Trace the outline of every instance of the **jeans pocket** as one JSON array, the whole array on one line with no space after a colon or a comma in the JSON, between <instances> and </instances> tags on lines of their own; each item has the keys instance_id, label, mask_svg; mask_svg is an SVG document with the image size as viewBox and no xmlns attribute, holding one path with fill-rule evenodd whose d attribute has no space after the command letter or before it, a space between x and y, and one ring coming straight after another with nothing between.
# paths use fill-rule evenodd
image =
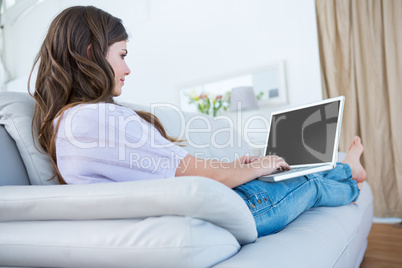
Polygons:
<instances>
[{"instance_id":1,"label":"jeans pocket","mask_svg":"<svg viewBox=\"0 0 402 268\"><path fill-rule=\"evenodd\" d=\"M263 192L262 193L254 194L255 195L250 195L247 197L243 197L243 199L248 206L254 217L269 210L273 207L271 200L267 194L268 193Z\"/></svg>"},{"instance_id":2,"label":"jeans pocket","mask_svg":"<svg viewBox=\"0 0 402 268\"><path fill-rule=\"evenodd\" d=\"M265 182L255 180L250 182L234 188L235 192L240 195L247 205L254 216L259 213L264 212L272 208L273 204L272 199L270 198L266 188L267 186Z\"/></svg>"}]
</instances>

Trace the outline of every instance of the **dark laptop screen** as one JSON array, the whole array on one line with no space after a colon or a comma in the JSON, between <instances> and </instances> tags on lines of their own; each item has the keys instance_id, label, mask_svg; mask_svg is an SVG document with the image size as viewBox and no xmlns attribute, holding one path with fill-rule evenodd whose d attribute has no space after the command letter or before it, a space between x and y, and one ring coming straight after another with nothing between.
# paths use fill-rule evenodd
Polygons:
<instances>
[{"instance_id":1,"label":"dark laptop screen","mask_svg":"<svg viewBox=\"0 0 402 268\"><path fill-rule=\"evenodd\" d=\"M339 99L336 101L314 106L274 115L272 118L266 155L274 154L282 157L291 165L297 165L318 163L331 162L333 154L340 103Z\"/></svg>"}]
</instances>

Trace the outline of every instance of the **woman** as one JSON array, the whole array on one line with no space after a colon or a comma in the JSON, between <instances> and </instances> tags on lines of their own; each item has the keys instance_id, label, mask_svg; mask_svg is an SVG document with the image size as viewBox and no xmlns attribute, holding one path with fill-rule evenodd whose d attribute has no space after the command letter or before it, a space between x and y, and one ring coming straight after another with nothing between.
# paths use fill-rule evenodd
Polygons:
<instances>
[{"instance_id":1,"label":"woman","mask_svg":"<svg viewBox=\"0 0 402 268\"><path fill-rule=\"evenodd\" d=\"M136 111L114 104L113 97L121 94L126 76L131 73L124 59L127 55L127 33L120 20L101 10L94 7L71 7L60 13L52 22L34 65L39 64L37 79L33 96L36 101L33 122L36 126L39 143L50 155L60 184L101 183L119 181L131 181L141 179L154 179L193 175L204 176L218 181L233 189L244 199L254 216L259 236L270 234L279 231L304 211L312 207L321 206L337 206L347 204L357 199L360 185L365 179L365 172L359 161L363 148L359 138L355 136L345 161L329 172L309 175L277 183L267 183L254 179L260 176L269 174L278 168L289 169L288 164L281 158L277 156L254 157L244 156L230 163L196 158L177 145L180 141L168 136L158 119L150 113Z\"/></svg>"}]
</instances>

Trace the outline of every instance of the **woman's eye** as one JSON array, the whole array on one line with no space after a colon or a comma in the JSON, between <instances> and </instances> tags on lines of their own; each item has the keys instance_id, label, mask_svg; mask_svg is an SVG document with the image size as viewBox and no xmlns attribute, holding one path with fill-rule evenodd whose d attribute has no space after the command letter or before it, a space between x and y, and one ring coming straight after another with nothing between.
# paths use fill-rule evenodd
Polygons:
<instances>
[{"instance_id":1,"label":"woman's eye","mask_svg":"<svg viewBox=\"0 0 402 268\"><path fill-rule=\"evenodd\" d=\"M121 58L124 59L127 55L128 54L125 54L121 55Z\"/></svg>"}]
</instances>

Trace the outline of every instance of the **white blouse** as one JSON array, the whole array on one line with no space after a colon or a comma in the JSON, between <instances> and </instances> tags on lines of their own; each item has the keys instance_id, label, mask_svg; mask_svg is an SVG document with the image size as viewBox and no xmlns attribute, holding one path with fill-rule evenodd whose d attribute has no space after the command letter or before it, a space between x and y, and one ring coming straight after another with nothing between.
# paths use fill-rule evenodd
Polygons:
<instances>
[{"instance_id":1,"label":"white blouse","mask_svg":"<svg viewBox=\"0 0 402 268\"><path fill-rule=\"evenodd\" d=\"M158 130L144 120L135 112L131 109L113 104L103 103L96 104L84 104L78 105L65 111L61 118L59 128L55 139L57 166L67 184L79 184L115 182L168 178L173 177L180 162L188 153L182 148L162 137ZM56 118L53 123L55 127L60 118Z\"/></svg>"}]
</instances>

